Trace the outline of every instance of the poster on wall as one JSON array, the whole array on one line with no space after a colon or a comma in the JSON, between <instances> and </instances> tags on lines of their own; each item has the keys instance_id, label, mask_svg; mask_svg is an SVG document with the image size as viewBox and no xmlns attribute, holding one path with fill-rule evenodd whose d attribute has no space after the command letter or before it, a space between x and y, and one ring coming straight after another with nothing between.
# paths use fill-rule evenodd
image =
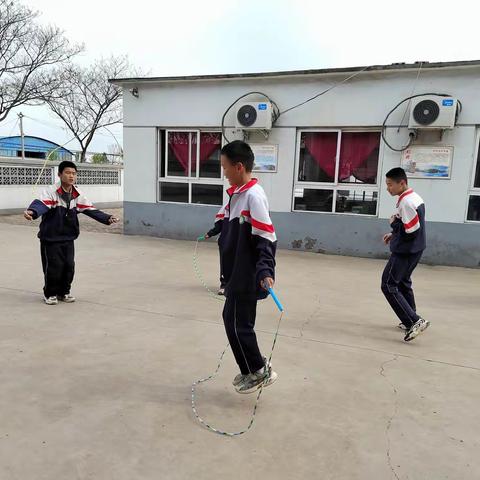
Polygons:
<instances>
[{"instance_id":1,"label":"poster on wall","mask_svg":"<svg viewBox=\"0 0 480 480\"><path fill-rule=\"evenodd\" d=\"M433 146L412 146L405 150L402 155L401 161L401 165L404 169L408 177L413 178L446 179L451 178L451 172L453 156L453 146L443 146L439 147Z\"/></svg>"},{"instance_id":2,"label":"poster on wall","mask_svg":"<svg viewBox=\"0 0 480 480\"><path fill-rule=\"evenodd\" d=\"M277 172L278 150L278 145L266 144L249 144L252 149L255 157L255 162L253 171L263 173L273 173Z\"/></svg>"}]
</instances>

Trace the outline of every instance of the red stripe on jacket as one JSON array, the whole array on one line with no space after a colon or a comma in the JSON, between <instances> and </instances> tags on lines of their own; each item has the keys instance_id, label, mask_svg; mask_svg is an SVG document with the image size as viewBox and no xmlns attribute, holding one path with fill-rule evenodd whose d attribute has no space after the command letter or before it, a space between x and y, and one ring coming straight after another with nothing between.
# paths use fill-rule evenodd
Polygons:
<instances>
[{"instance_id":1,"label":"red stripe on jacket","mask_svg":"<svg viewBox=\"0 0 480 480\"><path fill-rule=\"evenodd\" d=\"M408 223L404 224L405 231L413 227L419 222L419 218L418 214Z\"/></svg>"},{"instance_id":2,"label":"red stripe on jacket","mask_svg":"<svg viewBox=\"0 0 480 480\"><path fill-rule=\"evenodd\" d=\"M271 224L266 224L256 220L255 219L251 217L251 215L250 211L246 210L245 210L241 212L241 215L245 217L251 218L251 222L252 226L258 229L265 231L269 233L274 233L275 231L274 226Z\"/></svg>"}]
</instances>

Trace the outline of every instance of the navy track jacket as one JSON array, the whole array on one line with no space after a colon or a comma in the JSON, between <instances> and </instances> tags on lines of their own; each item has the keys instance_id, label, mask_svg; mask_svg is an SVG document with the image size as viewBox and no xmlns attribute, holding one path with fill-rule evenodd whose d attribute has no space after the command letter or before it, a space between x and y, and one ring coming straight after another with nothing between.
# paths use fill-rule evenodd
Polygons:
<instances>
[{"instance_id":1,"label":"navy track jacket","mask_svg":"<svg viewBox=\"0 0 480 480\"><path fill-rule=\"evenodd\" d=\"M390 249L392 253L407 254L413 254L425 250L426 246L425 207L423 199L410 188L401 195L397 203L397 208L394 221L391 225L393 235L390 242Z\"/></svg>"},{"instance_id":2,"label":"navy track jacket","mask_svg":"<svg viewBox=\"0 0 480 480\"><path fill-rule=\"evenodd\" d=\"M78 213L83 213L92 218L104 224L109 224L110 215L96 209L92 204L78 188L73 187L71 193L65 192L61 186L58 185L48 188L43 191L39 199L35 199L27 209L33 211L33 218L35 219L42 216L38 237L41 241L48 242L59 242L75 240L79 235L79 230Z\"/></svg>"},{"instance_id":3,"label":"navy track jacket","mask_svg":"<svg viewBox=\"0 0 480 480\"><path fill-rule=\"evenodd\" d=\"M228 201L220 210L216 216L216 223L211 232L220 232L219 246L220 250L222 269L226 284L225 295L243 299L262 299L268 297L268 292L261 287L261 282L267 277L275 278L275 257L277 241L275 231L270 218L268 202L263 188L258 184L256 179L252 179L250 182L240 187L233 186L227 190L228 196Z\"/></svg>"}]
</instances>

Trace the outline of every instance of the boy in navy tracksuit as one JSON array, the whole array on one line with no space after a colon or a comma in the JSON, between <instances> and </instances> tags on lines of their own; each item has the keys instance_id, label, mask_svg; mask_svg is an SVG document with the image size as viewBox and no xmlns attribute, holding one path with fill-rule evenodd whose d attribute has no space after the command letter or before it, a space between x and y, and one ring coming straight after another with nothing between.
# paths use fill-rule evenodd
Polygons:
<instances>
[{"instance_id":1,"label":"boy in navy tracksuit","mask_svg":"<svg viewBox=\"0 0 480 480\"><path fill-rule=\"evenodd\" d=\"M384 243L390 245L391 255L383 273L381 289L392 308L401 321L400 328L406 330L405 341L412 341L429 326L430 322L420 317L416 312L416 305L412 285L411 276L421 257L426 246L425 219L425 206L421 197L408 187L408 181L405 171L401 168L394 168L386 174L387 191L393 196L398 196L397 210L390 220L392 232L383 236Z\"/></svg>"},{"instance_id":2,"label":"boy in navy tracksuit","mask_svg":"<svg viewBox=\"0 0 480 480\"><path fill-rule=\"evenodd\" d=\"M76 180L77 168L73 162L63 161L58 168L60 183L43 191L39 199L34 200L24 213L24 217L30 221L42 217L38 236L40 240L42 264L44 275L44 300L47 305L56 305L59 300L69 303L76 301L70 292L74 274L74 241L79 235L79 225L77 214L83 213L99 222L109 225L118 221L115 217L95 209L89 201L74 185Z\"/></svg>"},{"instance_id":3,"label":"boy in navy tracksuit","mask_svg":"<svg viewBox=\"0 0 480 480\"><path fill-rule=\"evenodd\" d=\"M254 155L249 145L242 141L235 141L224 146L221 152L221 161L224 173L231 186L228 190L228 202L222 207L217 215L217 220L221 221L221 233L219 241L222 271L225 283L225 292L226 300L223 312L223 318L227 336L240 371L233 381L236 392L244 394L254 392L263 385L269 385L275 381L277 376L260 352L254 330L256 315L257 300L266 298L268 294L267 289L274 286L275 266L276 236L269 214L268 202L264 190L251 175L254 163Z\"/></svg>"}]
</instances>

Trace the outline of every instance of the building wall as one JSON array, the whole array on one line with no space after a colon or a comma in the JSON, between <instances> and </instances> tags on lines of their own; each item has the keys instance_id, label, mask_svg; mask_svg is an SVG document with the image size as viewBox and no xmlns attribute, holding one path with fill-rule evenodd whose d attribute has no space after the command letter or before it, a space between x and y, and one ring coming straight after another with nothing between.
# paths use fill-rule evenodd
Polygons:
<instances>
[{"instance_id":1,"label":"building wall","mask_svg":"<svg viewBox=\"0 0 480 480\"><path fill-rule=\"evenodd\" d=\"M320 215L310 212L292 212L288 213L272 212L271 216L277 232L279 248L307 251L324 254L332 254L379 258L387 258L389 251L380 239L388 230L388 225L385 220L374 217L367 217L336 215ZM160 203L124 202L125 234L149 235L184 240L193 240L210 229L213 224L217 208L193 205ZM429 222L427 226L428 246L422 261L429 264L441 264L446 265L476 267L480 267L479 229L477 225L469 224L462 225L459 233L458 225L444 222Z\"/></svg>"},{"instance_id":2,"label":"building wall","mask_svg":"<svg viewBox=\"0 0 480 480\"><path fill-rule=\"evenodd\" d=\"M267 141L279 145L278 172L257 175L269 198L272 216L275 220L281 247L310 249L312 242L307 239L317 240L312 250L366 256L383 256L387 253L379 238L388 228L387 220L394 210L395 200L384 190L383 175L391 168L400 164L400 153L390 150L382 143L380 153L379 199L378 218L342 214L291 212L296 156L297 130L304 128L379 128L389 110L404 98L410 95L417 75L417 70L362 74L320 98L282 116ZM158 150L157 128L181 128L218 127L225 108L241 95L249 91L263 91L278 103L281 110L298 103L345 78L344 74L305 77L164 83L139 85L139 98L133 98L126 89L124 101L125 119L124 129L126 181L125 189L127 233L147 233L175 238L193 238L211 224L213 207L157 204ZM477 126L480 122L480 100L475 87L480 69L460 69L452 70L422 71L415 88L418 93L447 93L462 100L463 108L457 128L446 132L440 143L436 133L424 134L418 139L421 144L454 145L454 154L451 179L425 179L411 180L411 184L426 201L431 256L426 255L427 262L478 266L480 259L480 224L464 224L468 197L476 156ZM401 123L405 108L400 108L390 119L387 134L391 143L400 146L408 142L408 131L403 127L399 132L392 126ZM238 132L233 129L233 110L227 118L226 133L230 139L237 138Z\"/></svg>"}]
</instances>

